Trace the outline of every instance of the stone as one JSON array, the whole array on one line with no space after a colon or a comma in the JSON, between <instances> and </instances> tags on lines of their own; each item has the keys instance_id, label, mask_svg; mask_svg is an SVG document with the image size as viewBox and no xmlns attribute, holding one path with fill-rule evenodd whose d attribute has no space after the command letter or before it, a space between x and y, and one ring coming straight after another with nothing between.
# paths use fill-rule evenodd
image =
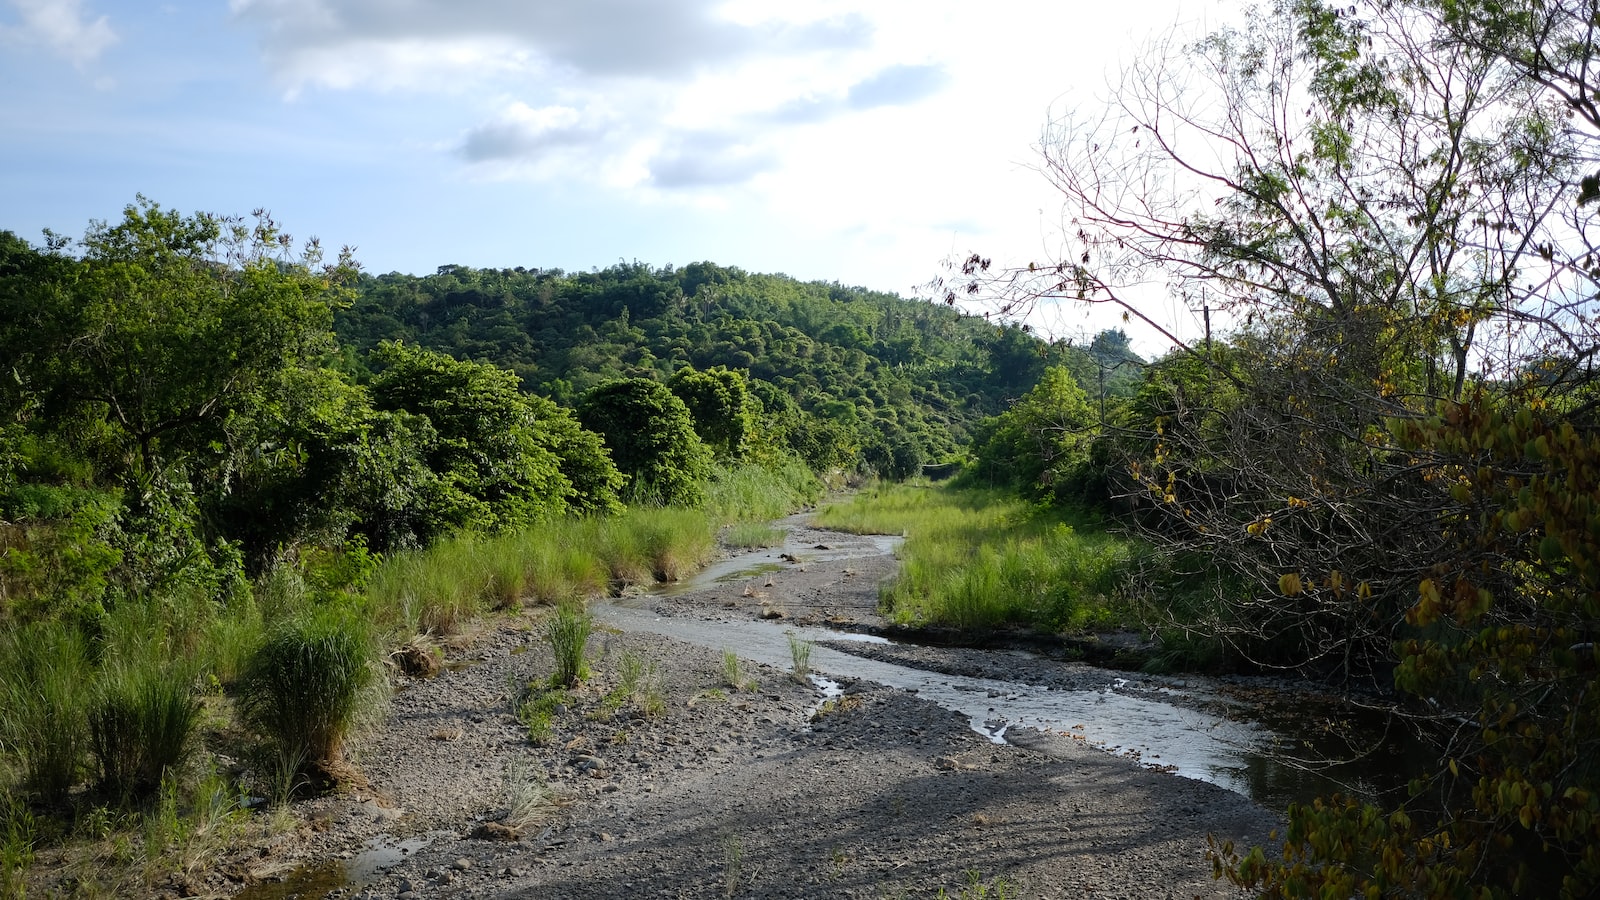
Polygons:
<instances>
[{"instance_id":1,"label":"stone","mask_svg":"<svg viewBox=\"0 0 1600 900\"><path fill-rule=\"evenodd\" d=\"M478 826L472 833L472 837L485 840L511 842L521 840L523 835L520 830L498 822L487 822Z\"/></svg>"}]
</instances>

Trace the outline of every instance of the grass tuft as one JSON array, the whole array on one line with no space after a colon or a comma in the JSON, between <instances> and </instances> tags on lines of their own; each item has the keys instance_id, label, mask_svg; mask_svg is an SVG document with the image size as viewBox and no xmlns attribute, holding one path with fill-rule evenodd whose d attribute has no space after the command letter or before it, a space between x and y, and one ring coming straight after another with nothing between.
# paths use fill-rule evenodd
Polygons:
<instances>
[{"instance_id":1,"label":"grass tuft","mask_svg":"<svg viewBox=\"0 0 1600 900\"><path fill-rule=\"evenodd\" d=\"M592 630L593 623L585 608L581 604L570 602L559 605L546 625L545 638L552 648L555 658L555 672L552 678L552 685L569 688L575 686L587 676L586 645Z\"/></svg>"},{"instance_id":2,"label":"grass tuft","mask_svg":"<svg viewBox=\"0 0 1600 900\"><path fill-rule=\"evenodd\" d=\"M790 632L787 637L792 659L792 676L794 680L804 683L811 672L810 660L813 647L813 642L800 639Z\"/></svg>"},{"instance_id":3,"label":"grass tuft","mask_svg":"<svg viewBox=\"0 0 1600 900\"><path fill-rule=\"evenodd\" d=\"M181 666L145 663L141 665L112 665L103 671L88 716L90 752L98 766L101 789L125 803L149 798L178 773L191 752L202 708L192 688L193 679Z\"/></svg>"},{"instance_id":4,"label":"grass tuft","mask_svg":"<svg viewBox=\"0 0 1600 900\"><path fill-rule=\"evenodd\" d=\"M507 812L501 822L509 828L522 829L549 818L558 806L555 796L542 778L539 768L527 757L517 756L508 763L505 772L504 798Z\"/></svg>"},{"instance_id":5,"label":"grass tuft","mask_svg":"<svg viewBox=\"0 0 1600 900\"><path fill-rule=\"evenodd\" d=\"M307 611L277 626L253 655L241 684L242 706L246 719L274 743L284 770L297 769L308 762L325 768L342 760L343 743L348 734L373 705L375 643L367 620L342 607L331 606Z\"/></svg>"}]
</instances>

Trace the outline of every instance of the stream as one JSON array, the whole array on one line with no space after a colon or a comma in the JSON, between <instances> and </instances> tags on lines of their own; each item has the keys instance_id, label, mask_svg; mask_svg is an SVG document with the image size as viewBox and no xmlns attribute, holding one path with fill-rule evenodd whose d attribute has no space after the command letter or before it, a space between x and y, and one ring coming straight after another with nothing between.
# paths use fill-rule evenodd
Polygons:
<instances>
[{"instance_id":1,"label":"stream","mask_svg":"<svg viewBox=\"0 0 1600 900\"><path fill-rule=\"evenodd\" d=\"M809 667L823 689L836 679L859 679L910 692L966 717L974 731L999 744L1015 729L1061 733L1150 767L1223 786L1274 810L1337 791L1371 800L1396 789L1406 742L1384 732L1384 717L1294 687L1279 679L1240 677L1221 678L1153 676L1048 660L1025 651L916 648L923 657L945 653L984 657L984 671L1038 672L1042 665L1068 674L1051 685L1029 684L1024 677L964 677L870 657L896 646L884 637L740 618L718 620L660 615L645 607L649 598L597 604L592 608L598 620L623 631L653 633L716 649L732 650L744 659L785 669L793 667L791 640L811 642ZM774 572L784 566L892 553L900 538L877 536L820 553L790 544L721 561L662 594L676 595Z\"/></svg>"}]
</instances>

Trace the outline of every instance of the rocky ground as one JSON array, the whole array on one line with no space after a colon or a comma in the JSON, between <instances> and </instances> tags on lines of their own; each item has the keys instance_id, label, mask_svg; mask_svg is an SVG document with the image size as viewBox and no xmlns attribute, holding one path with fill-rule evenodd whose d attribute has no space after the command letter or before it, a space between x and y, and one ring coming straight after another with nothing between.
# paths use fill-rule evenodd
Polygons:
<instances>
[{"instance_id":1,"label":"rocky ground","mask_svg":"<svg viewBox=\"0 0 1600 900\"><path fill-rule=\"evenodd\" d=\"M779 666L729 662L719 651L647 633L598 632L590 642L591 677L551 707L550 725L533 739L516 709L554 669L534 616L491 623L451 654L453 664L432 679L408 679L396 696L385 722L361 743L355 758L369 786L297 805L295 826L267 845L179 885L185 893L249 898L610 897L1228 897L1235 892L1211 879L1207 839L1261 842L1277 819L1245 798L1212 785L1160 773L1061 736L1012 732L1009 744L994 744L972 731L964 718L909 694L866 682L844 683L841 695L825 702L816 686ZM712 619L765 617L845 628L877 628L876 586L896 565L871 539L801 529L785 550L750 554L746 572L697 590L629 601L661 615ZM1004 667L1004 658L922 648L899 653L911 664ZM1073 664L1033 660L1063 679Z\"/></svg>"}]
</instances>

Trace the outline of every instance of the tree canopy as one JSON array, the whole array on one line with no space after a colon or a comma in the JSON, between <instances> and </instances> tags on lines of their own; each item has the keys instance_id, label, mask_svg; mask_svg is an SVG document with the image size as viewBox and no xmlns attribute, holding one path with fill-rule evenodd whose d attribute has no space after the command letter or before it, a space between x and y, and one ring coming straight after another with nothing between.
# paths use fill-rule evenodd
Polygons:
<instances>
[{"instance_id":1,"label":"tree canopy","mask_svg":"<svg viewBox=\"0 0 1600 900\"><path fill-rule=\"evenodd\" d=\"M1179 354L1158 362L1105 443L1108 480L1143 533L1168 553L1208 560L1245 588L1218 594L1214 625L1246 658L1393 692L1411 724L1436 740L1438 765L1416 774L1412 798L1387 809L1340 797L1292 810L1284 856L1258 850L1228 864L1232 878L1269 896L1589 896L1600 882L1600 786L1594 766L1600 709L1594 686L1600 595L1591 582L1600 523L1588 474L1600 433L1595 416L1596 286L1593 234L1597 177L1593 4L1418 0L1333 6L1316 0L1282 0L1199 40L1159 39L1125 71L1106 107L1066 113L1046 126L1042 167L1065 201L1065 253L1007 270L976 254L959 263L946 296L986 295L1013 315L1058 300L1112 305L1159 328L1143 286L1161 282L1207 326L1195 339L1167 327Z\"/></svg>"}]
</instances>

